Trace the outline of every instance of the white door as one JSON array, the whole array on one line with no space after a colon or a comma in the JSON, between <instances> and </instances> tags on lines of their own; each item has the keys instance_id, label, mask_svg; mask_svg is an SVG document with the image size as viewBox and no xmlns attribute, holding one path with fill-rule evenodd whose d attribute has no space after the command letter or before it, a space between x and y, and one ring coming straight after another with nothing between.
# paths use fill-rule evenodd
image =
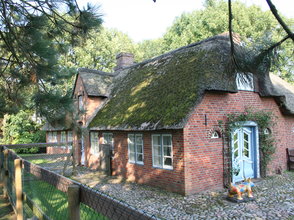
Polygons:
<instances>
[{"instance_id":1,"label":"white door","mask_svg":"<svg viewBox=\"0 0 294 220\"><path fill-rule=\"evenodd\" d=\"M232 164L233 182L238 182L243 180L246 178L252 178L256 177L256 167L257 161L256 146L256 142L254 139L254 127L243 127L235 130L232 134Z\"/></svg>"}]
</instances>

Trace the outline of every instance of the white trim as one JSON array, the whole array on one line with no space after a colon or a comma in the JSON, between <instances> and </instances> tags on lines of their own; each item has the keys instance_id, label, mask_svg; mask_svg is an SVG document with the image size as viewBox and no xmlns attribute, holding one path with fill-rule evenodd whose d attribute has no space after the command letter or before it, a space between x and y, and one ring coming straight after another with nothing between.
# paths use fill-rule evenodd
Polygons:
<instances>
[{"instance_id":1,"label":"white trim","mask_svg":"<svg viewBox=\"0 0 294 220\"><path fill-rule=\"evenodd\" d=\"M68 131L67 134L67 141L69 142L73 142L73 132L72 131ZM68 149L72 149L72 144L70 144L69 146L68 144Z\"/></svg>"},{"instance_id":2,"label":"white trim","mask_svg":"<svg viewBox=\"0 0 294 220\"><path fill-rule=\"evenodd\" d=\"M90 153L94 155L99 155L99 132L95 131L91 131L90 134ZM96 146L93 146L94 142L93 144L94 140L96 142L95 145Z\"/></svg>"},{"instance_id":3,"label":"white trim","mask_svg":"<svg viewBox=\"0 0 294 220\"><path fill-rule=\"evenodd\" d=\"M240 73L239 71L236 75L236 82L238 90L249 91L254 91L254 78L252 73L246 73L246 76L245 73Z\"/></svg>"},{"instance_id":4,"label":"white trim","mask_svg":"<svg viewBox=\"0 0 294 220\"><path fill-rule=\"evenodd\" d=\"M240 121L242 122L237 122L236 125L244 127L252 127L256 128L254 130L255 133L254 133L256 145L255 154L256 158L256 178L260 178L260 163L259 146L259 135L258 124L256 122L250 121ZM231 135L235 133L236 131L240 129L241 128L236 128L231 134ZM233 144L233 139L231 139L231 149L234 149L232 148ZM231 161L232 159L232 154L231 156ZM233 178L233 176L231 177ZM233 181L233 179L231 180Z\"/></svg>"},{"instance_id":5,"label":"white trim","mask_svg":"<svg viewBox=\"0 0 294 220\"><path fill-rule=\"evenodd\" d=\"M128 161L129 163L133 163L137 164L144 165L144 145L143 134L138 134L130 133L132 134L128 134ZM141 136L142 140L142 161L138 161L137 158L138 154L137 149L136 137L139 137L137 136ZM130 136L133 136L134 141L133 145L134 143L135 155L135 160L131 160L130 153L131 153L130 146Z\"/></svg>"},{"instance_id":6,"label":"white trim","mask_svg":"<svg viewBox=\"0 0 294 220\"><path fill-rule=\"evenodd\" d=\"M61 131L60 134L60 142L63 143L68 142L66 141L67 137L67 132L65 131ZM63 149L64 149L67 147L64 145L60 147Z\"/></svg>"},{"instance_id":7,"label":"white trim","mask_svg":"<svg viewBox=\"0 0 294 220\"><path fill-rule=\"evenodd\" d=\"M173 152L172 135L170 134L152 134L152 145L151 143L152 149L152 166L155 168L161 168L166 169L173 170ZM153 143L154 137L160 137L160 141L161 159L161 163L158 167L158 165L154 165L154 155L155 157L154 151L154 147ZM164 152L163 139L164 136L170 137L171 145L171 156L164 156ZM164 158L171 158L171 166L167 165L164 165Z\"/></svg>"}]
</instances>

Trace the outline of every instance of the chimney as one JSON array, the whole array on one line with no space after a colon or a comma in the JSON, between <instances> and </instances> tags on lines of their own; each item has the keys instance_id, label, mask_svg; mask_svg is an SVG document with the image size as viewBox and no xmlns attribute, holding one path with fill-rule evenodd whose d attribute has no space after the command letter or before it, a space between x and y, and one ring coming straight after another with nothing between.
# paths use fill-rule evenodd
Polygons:
<instances>
[{"instance_id":1,"label":"chimney","mask_svg":"<svg viewBox=\"0 0 294 220\"><path fill-rule=\"evenodd\" d=\"M232 31L233 42L236 44L240 45L242 41L241 42L241 38L240 34L233 32ZM218 35L221 36L229 37L229 32L224 32L220 34Z\"/></svg>"},{"instance_id":2,"label":"chimney","mask_svg":"<svg viewBox=\"0 0 294 220\"><path fill-rule=\"evenodd\" d=\"M122 52L116 55L118 56L116 56L117 66L113 69L116 71L128 66L132 65L134 62L134 55L131 53Z\"/></svg>"}]
</instances>

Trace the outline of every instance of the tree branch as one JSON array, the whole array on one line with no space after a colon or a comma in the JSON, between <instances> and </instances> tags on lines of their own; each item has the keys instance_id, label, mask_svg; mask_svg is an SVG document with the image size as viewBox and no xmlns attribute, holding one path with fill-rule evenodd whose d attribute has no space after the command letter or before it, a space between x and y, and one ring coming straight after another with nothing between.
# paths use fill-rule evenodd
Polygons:
<instances>
[{"instance_id":1,"label":"tree branch","mask_svg":"<svg viewBox=\"0 0 294 220\"><path fill-rule=\"evenodd\" d=\"M294 41L294 34L290 29L285 23L279 15L277 10L275 6L271 1L272 0L266 0L269 6L272 13L283 28L287 33L290 38Z\"/></svg>"}]
</instances>

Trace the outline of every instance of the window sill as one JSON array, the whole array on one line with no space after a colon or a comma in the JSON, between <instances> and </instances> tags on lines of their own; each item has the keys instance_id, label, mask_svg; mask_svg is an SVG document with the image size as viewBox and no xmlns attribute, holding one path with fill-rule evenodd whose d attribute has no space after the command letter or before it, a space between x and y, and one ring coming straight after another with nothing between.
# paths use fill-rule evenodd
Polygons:
<instances>
[{"instance_id":1,"label":"window sill","mask_svg":"<svg viewBox=\"0 0 294 220\"><path fill-rule=\"evenodd\" d=\"M173 170L173 167L162 167L156 166L152 166L153 168L158 169L169 170Z\"/></svg>"},{"instance_id":2,"label":"window sill","mask_svg":"<svg viewBox=\"0 0 294 220\"><path fill-rule=\"evenodd\" d=\"M137 165L144 166L144 165L143 161L142 163L132 161L128 161L129 164L133 164Z\"/></svg>"}]
</instances>

